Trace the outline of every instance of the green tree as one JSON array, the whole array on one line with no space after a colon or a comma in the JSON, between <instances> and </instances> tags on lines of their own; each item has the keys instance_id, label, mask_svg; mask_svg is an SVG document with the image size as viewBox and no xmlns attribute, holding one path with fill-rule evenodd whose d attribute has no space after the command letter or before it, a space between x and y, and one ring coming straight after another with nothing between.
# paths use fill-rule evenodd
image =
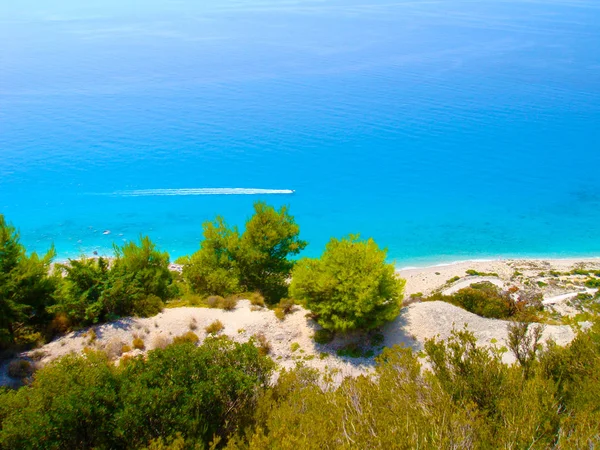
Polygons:
<instances>
[{"instance_id":1,"label":"green tree","mask_svg":"<svg viewBox=\"0 0 600 450\"><path fill-rule=\"evenodd\" d=\"M294 298L303 302L316 316L319 323L326 329L343 332L355 329L373 329L393 319L399 314L405 281L396 276L394 266L386 263L386 251L380 249L372 239L360 241L357 235L339 240L334 238L327 244L326 249L320 259L303 259L298 262L293 272L291 287L291 293Z\"/></svg>"},{"instance_id":2,"label":"green tree","mask_svg":"<svg viewBox=\"0 0 600 450\"><path fill-rule=\"evenodd\" d=\"M299 227L289 213L287 206L282 206L277 212L273 207L257 201L254 205L255 214L247 221L236 257L240 268L241 284L248 291L260 291L269 303L274 303L287 296L287 282L295 263L288 258L298 254L306 247L307 243L299 239Z\"/></svg>"},{"instance_id":3,"label":"green tree","mask_svg":"<svg viewBox=\"0 0 600 450\"><path fill-rule=\"evenodd\" d=\"M9 346L14 343L16 335L29 333L31 327L41 329L49 319L46 309L54 303L54 294L57 288L58 278L49 274L50 264L55 254L54 249L49 250L45 256L41 257L34 253L27 255L25 247L19 242L19 235L16 229L5 221L4 215L0 215L0 348Z\"/></svg>"},{"instance_id":4,"label":"green tree","mask_svg":"<svg viewBox=\"0 0 600 450\"><path fill-rule=\"evenodd\" d=\"M169 267L169 253L159 251L149 237L141 237L139 244L130 241L121 247L114 246L116 256L112 264L106 286L101 295L101 301L108 316L122 316L132 314L147 316L157 314L163 307L163 301L169 297L169 287L172 282L172 277Z\"/></svg>"},{"instance_id":5,"label":"green tree","mask_svg":"<svg viewBox=\"0 0 600 450\"><path fill-rule=\"evenodd\" d=\"M240 292L240 275L235 255L239 246L239 234L236 228L229 229L222 217L217 217L214 222L204 222L203 227L203 238L200 249L184 262L183 275L195 292L207 295L217 295L226 296L233 293Z\"/></svg>"},{"instance_id":6,"label":"green tree","mask_svg":"<svg viewBox=\"0 0 600 450\"><path fill-rule=\"evenodd\" d=\"M72 325L88 325L100 321L104 312L104 308L100 298L108 280L109 272L108 261L101 257L97 259L83 257L78 260L69 260L68 264L60 265L65 274L57 299L58 303L50 309L54 313L62 313L66 315Z\"/></svg>"},{"instance_id":7,"label":"green tree","mask_svg":"<svg viewBox=\"0 0 600 450\"><path fill-rule=\"evenodd\" d=\"M306 247L306 242L299 239L299 228L285 206L277 210L261 202L256 202L254 206L254 214L246 223L245 230L241 236L236 228L229 228L220 216L215 221L203 224L203 239L199 250L184 262L183 275L195 292L206 295L226 295L242 291L258 291L272 304L287 296L287 282L295 262L289 258L296 255Z\"/></svg>"}]
</instances>

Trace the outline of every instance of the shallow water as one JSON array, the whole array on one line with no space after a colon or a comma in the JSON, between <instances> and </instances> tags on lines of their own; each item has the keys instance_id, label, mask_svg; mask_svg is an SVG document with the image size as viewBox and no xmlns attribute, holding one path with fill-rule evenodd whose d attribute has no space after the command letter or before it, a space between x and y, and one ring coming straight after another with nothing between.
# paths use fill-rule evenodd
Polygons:
<instances>
[{"instance_id":1,"label":"shallow water","mask_svg":"<svg viewBox=\"0 0 600 450\"><path fill-rule=\"evenodd\" d=\"M592 1L382 1L267 1L172 2L62 1L60 6L40 0L0 2L0 212L20 228L23 242L41 252L54 242L61 258L110 249L112 243L148 234L175 257L197 249L202 222L220 214L239 226L251 214L253 201L264 200L275 205L289 204L309 245L304 254L319 255L329 237L355 233L374 237L400 265L501 256L559 256L600 255L600 3ZM210 189L291 190L295 193L224 194ZM162 190L187 195L154 195Z\"/></svg>"}]
</instances>

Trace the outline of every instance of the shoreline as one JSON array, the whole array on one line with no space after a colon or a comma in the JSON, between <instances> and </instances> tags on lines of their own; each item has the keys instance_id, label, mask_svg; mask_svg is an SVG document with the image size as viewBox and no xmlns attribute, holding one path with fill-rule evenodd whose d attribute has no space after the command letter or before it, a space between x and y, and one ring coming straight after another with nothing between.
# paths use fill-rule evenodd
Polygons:
<instances>
[{"instance_id":1,"label":"shoreline","mask_svg":"<svg viewBox=\"0 0 600 450\"><path fill-rule=\"evenodd\" d=\"M492 257L486 258L470 258L458 260L454 260L450 262L432 263L427 263L427 265L419 266L401 266L396 265L396 272L411 270L423 270L442 267L453 266L468 263L472 263L476 264L481 263L514 261L557 262L571 262L575 263L580 262L600 262L600 256L591 256L579 257L575 256L557 257L542 257L538 256L532 257L523 256L509 257L502 256L496 258Z\"/></svg>"}]
</instances>

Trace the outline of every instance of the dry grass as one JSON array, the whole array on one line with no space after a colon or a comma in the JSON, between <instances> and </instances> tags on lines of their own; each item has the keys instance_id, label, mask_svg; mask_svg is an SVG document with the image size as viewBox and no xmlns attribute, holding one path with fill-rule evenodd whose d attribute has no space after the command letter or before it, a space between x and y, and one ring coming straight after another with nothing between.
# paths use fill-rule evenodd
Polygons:
<instances>
[{"instance_id":1,"label":"dry grass","mask_svg":"<svg viewBox=\"0 0 600 450\"><path fill-rule=\"evenodd\" d=\"M142 338L141 339L138 335L134 335L134 337L132 343L133 348L141 350L144 350L145 348L145 344Z\"/></svg>"},{"instance_id":2,"label":"dry grass","mask_svg":"<svg viewBox=\"0 0 600 450\"><path fill-rule=\"evenodd\" d=\"M277 319L282 320L284 320L286 315L283 309L279 307L277 307L273 309L273 311Z\"/></svg>"},{"instance_id":3,"label":"dry grass","mask_svg":"<svg viewBox=\"0 0 600 450\"><path fill-rule=\"evenodd\" d=\"M256 345L261 355L265 356L269 354L271 350L271 345L264 334L263 333L259 333L253 336L256 341Z\"/></svg>"},{"instance_id":4,"label":"dry grass","mask_svg":"<svg viewBox=\"0 0 600 450\"><path fill-rule=\"evenodd\" d=\"M169 337L162 334L161 334L154 336L153 343L153 347L156 348L163 349L167 347L171 342L170 338Z\"/></svg>"},{"instance_id":5,"label":"dry grass","mask_svg":"<svg viewBox=\"0 0 600 450\"><path fill-rule=\"evenodd\" d=\"M125 344L119 339L114 338L108 341L105 345L103 349L107 356L109 360L113 360L121 356L123 352L123 347Z\"/></svg>"},{"instance_id":6,"label":"dry grass","mask_svg":"<svg viewBox=\"0 0 600 450\"><path fill-rule=\"evenodd\" d=\"M251 305L256 306L263 307L265 306L265 302L264 298L260 293L256 292L249 294L248 298L250 301Z\"/></svg>"},{"instance_id":7,"label":"dry grass","mask_svg":"<svg viewBox=\"0 0 600 450\"><path fill-rule=\"evenodd\" d=\"M229 311L233 310L237 306L238 300L236 296L227 296L229 297L224 298L220 306L223 310Z\"/></svg>"},{"instance_id":8,"label":"dry grass","mask_svg":"<svg viewBox=\"0 0 600 450\"><path fill-rule=\"evenodd\" d=\"M213 322L205 328L206 333L211 334L216 334L223 330L224 326L223 324L220 320L216 320Z\"/></svg>"},{"instance_id":9,"label":"dry grass","mask_svg":"<svg viewBox=\"0 0 600 450\"><path fill-rule=\"evenodd\" d=\"M87 341L87 345L93 345L96 341L97 339L97 335L94 329L89 329L86 335L88 339Z\"/></svg>"},{"instance_id":10,"label":"dry grass","mask_svg":"<svg viewBox=\"0 0 600 450\"><path fill-rule=\"evenodd\" d=\"M196 334L191 331L188 332L180 336L178 336L174 338L173 343L184 343L189 342L195 344L199 343L199 338Z\"/></svg>"},{"instance_id":11,"label":"dry grass","mask_svg":"<svg viewBox=\"0 0 600 450\"><path fill-rule=\"evenodd\" d=\"M219 308L222 303L223 299L223 297L219 296L209 296L205 301L208 307L213 308Z\"/></svg>"}]
</instances>

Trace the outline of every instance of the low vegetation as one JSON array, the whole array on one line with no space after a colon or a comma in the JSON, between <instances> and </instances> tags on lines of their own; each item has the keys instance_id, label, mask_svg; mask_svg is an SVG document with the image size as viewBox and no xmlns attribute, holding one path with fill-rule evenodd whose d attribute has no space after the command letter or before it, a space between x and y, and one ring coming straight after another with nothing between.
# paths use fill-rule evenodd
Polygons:
<instances>
[{"instance_id":1,"label":"low vegetation","mask_svg":"<svg viewBox=\"0 0 600 450\"><path fill-rule=\"evenodd\" d=\"M90 352L83 356L67 356L38 371L32 384L17 391L0 392L0 448L7 449L144 448L149 445L153 449L159 439L171 442L180 438L187 448L204 447L233 433L247 421L255 407L258 395L266 386L274 365L251 344L238 344L224 338L207 339L201 347L187 342L148 352L147 357L130 358L118 367L113 366L103 353Z\"/></svg>"},{"instance_id":2,"label":"low vegetation","mask_svg":"<svg viewBox=\"0 0 600 450\"><path fill-rule=\"evenodd\" d=\"M473 313L483 317L499 319L511 319L529 322L536 322L542 320L543 315L542 296L534 293L520 292L516 289L512 289L504 291L499 289L496 285L486 281L479 283L475 283L450 295L445 295L438 293L423 299L423 301L444 301L453 304Z\"/></svg>"},{"instance_id":3,"label":"low vegetation","mask_svg":"<svg viewBox=\"0 0 600 450\"><path fill-rule=\"evenodd\" d=\"M223 323L219 320L215 320L205 328L206 333L209 334L214 334L218 333L224 329L224 327Z\"/></svg>"}]
</instances>

